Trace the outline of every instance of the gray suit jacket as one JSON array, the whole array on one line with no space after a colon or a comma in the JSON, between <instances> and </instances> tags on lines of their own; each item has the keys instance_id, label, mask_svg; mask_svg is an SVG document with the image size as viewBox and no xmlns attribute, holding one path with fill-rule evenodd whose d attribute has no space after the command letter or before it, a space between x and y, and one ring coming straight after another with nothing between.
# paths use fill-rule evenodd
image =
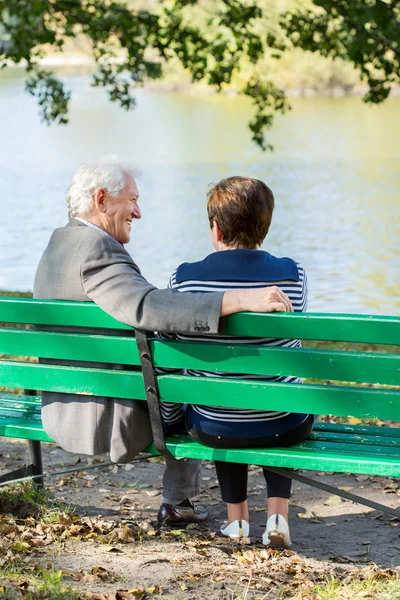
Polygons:
<instances>
[{"instance_id":1,"label":"gray suit jacket","mask_svg":"<svg viewBox=\"0 0 400 600\"><path fill-rule=\"evenodd\" d=\"M98 229L89 227L75 219L71 219L67 226L54 231L39 263L34 284L34 298L82 301L93 301L118 320L130 326L149 330L217 333L218 327L222 294L183 294L170 290L159 290L144 279L132 258L120 243ZM152 441L151 429L146 404L140 401L43 392L42 416L44 429L59 445L68 451L92 455L109 452L114 462L128 462Z\"/></svg>"}]
</instances>

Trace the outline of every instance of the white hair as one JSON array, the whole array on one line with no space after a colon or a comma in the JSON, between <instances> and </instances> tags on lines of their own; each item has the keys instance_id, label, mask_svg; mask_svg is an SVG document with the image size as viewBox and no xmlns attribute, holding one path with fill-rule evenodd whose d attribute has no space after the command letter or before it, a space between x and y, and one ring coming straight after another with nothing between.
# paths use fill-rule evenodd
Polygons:
<instances>
[{"instance_id":1,"label":"white hair","mask_svg":"<svg viewBox=\"0 0 400 600\"><path fill-rule=\"evenodd\" d=\"M132 169L121 162L116 155L107 155L99 159L95 159L85 163L79 167L73 177L72 183L68 190L66 200L69 211L69 215L72 217L80 214L84 215L90 212L93 207L93 196L98 189L105 189L111 197L116 198L123 188L125 184L125 176L129 175L133 177L134 173Z\"/></svg>"}]
</instances>

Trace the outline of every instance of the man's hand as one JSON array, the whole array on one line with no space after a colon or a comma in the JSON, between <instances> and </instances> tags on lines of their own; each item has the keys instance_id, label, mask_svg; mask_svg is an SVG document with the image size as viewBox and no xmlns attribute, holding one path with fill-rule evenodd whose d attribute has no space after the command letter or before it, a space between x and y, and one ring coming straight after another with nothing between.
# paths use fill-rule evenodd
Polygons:
<instances>
[{"instance_id":1,"label":"man's hand","mask_svg":"<svg viewBox=\"0 0 400 600\"><path fill-rule=\"evenodd\" d=\"M243 290L234 290L225 292L223 298L221 308L221 317L238 312L246 311L255 312L284 312L293 312L293 308L290 300L287 295L276 286L271 287Z\"/></svg>"}]
</instances>

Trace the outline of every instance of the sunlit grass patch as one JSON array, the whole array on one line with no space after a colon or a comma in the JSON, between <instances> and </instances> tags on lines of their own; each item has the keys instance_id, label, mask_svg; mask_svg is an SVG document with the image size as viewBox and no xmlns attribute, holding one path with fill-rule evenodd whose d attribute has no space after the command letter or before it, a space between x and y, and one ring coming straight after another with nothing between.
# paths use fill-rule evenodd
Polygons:
<instances>
[{"instance_id":1,"label":"sunlit grass patch","mask_svg":"<svg viewBox=\"0 0 400 600\"><path fill-rule=\"evenodd\" d=\"M341 581L334 578L327 579L326 583L322 585L317 585L309 595L294 596L293 600L332 600L350 600L361 599L384 600L395 600L400 599L400 578L398 574L390 570L382 570L369 577L360 580L351 578Z\"/></svg>"},{"instance_id":2,"label":"sunlit grass patch","mask_svg":"<svg viewBox=\"0 0 400 600\"><path fill-rule=\"evenodd\" d=\"M45 488L41 488L29 482L21 484L15 484L8 486L0 487L0 515L9 515L21 519L25 519L31 516L38 520L44 521L48 523L58 521L60 513L66 511L67 507L51 499L50 492Z\"/></svg>"},{"instance_id":3,"label":"sunlit grass patch","mask_svg":"<svg viewBox=\"0 0 400 600\"><path fill-rule=\"evenodd\" d=\"M0 568L0 597L5 600L18 600L22 598L25 600L35 600L42 598L48 600L77 600L81 597L79 593L75 592L64 580L64 573L60 570L56 570L52 568L42 568L34 566L22 566L17 562L4 568Z\"/></svg>"}]
</instances>

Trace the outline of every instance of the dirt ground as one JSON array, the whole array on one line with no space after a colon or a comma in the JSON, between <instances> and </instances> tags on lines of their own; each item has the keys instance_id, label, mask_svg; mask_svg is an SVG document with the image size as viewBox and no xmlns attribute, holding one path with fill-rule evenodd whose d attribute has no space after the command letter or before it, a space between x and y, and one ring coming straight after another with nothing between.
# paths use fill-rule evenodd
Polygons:
<instances>
[{"instance_id":1,"label":"dirt ground","mask_svg":"<svg viewBox=\"0 0 400 600\"><path fill-rule=\"evenodd\" d=\"M51 478L45 480L55 499L74 507L76 518L76 535L61 536L61 540L37 548L26 560L41 561L70 575L70 585L93 598L124 598L123 592L136 591L132 598L158 598L179 600L272 599L287 589L286 597L296 598L296 586L312 586L329 574L339 577L371 573L375 569L396 569L400 564L400 521L357 504L295 482L290 511L290 526L293 543L291 551L266 550L260 541L266 520L266 497L264 481L260 468L250 466L249 487L249 502L251 509L251 538L238 543L221 536L218 530L225 517L225 506L221 500L214 467L204 462L202 473L203 490L197 501L210 508L211 518L207 527L176 531L156 529L156 516L161 500L163 463L146 461L119 465ZM395 480L373 477L319 473L312 474L315 478L396 508L400 506L400 487ZM44 468L46 472L90 465L95 461L109 461L107 456L95 458L70 454L53 445L43 444ZM22 441L1 439L0 448L0 474L22 465L28 458L28 445ZM111 595L122 589L121 596Z\"/></svg>"}]
</instances>

